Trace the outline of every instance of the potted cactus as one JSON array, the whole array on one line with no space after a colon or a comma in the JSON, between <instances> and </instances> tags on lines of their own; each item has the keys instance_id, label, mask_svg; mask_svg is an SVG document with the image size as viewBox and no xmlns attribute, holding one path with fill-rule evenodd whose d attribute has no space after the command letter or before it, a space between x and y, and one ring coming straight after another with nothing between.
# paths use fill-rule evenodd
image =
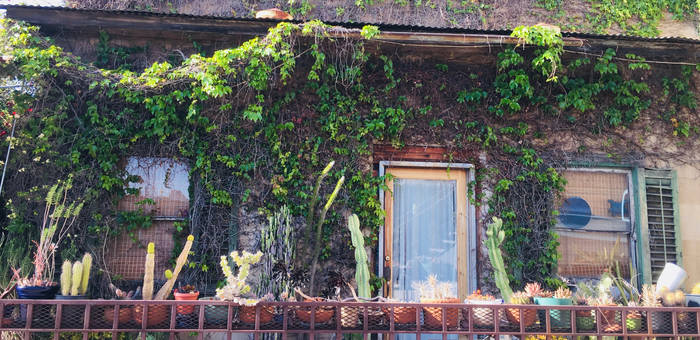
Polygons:
<instances>
[{"instance_id":1,"label":"potted cactus","mask_svg":"<svg viewBox=\"0 0 700 340\"><path fill-rule=\"evenodd\" d=\"M92 256L87 253L83 256L82 261L76 261L74 264L67 260L63 262L60 278L60 295L56 295L55 299L62 300L79 300L86 299L86 295L89 281L90 271L92 263ZM85 309L85 305L73 305L67 304L62 306L62 312L61 327L66 328L81 328L83 321L82 315Z\"/></svg>"},{"instance_id":2,"label":"potted cactus","mask_svg":"<svg viewBox=\"0 0 700 340\"><path fill-rule=\"evenodd\" d=\"M140 286L137 290L125 291L117 288L114 284L110 283L109 287L112 292L115 299L120 300L132 300L134 296L138 294L140 290ZM126 324L132 320L133 313L133 309L128 306L120 306L118 309L118 313L117 317L118 321L118 325L122 326ZM103 314L103 318L109 325L113 325L115 315L114 306L105 306Z\"/></svg>"},{"instance_id":3,"label":"potted cactus","mask_svg":"<svg viewBox=\"0 0 700 340\"><path fill-rule=\"evenodd\" d=\"M246 281L249 274L250 266L257 263L261 260L263 254L259 251L255 254L245 251L241 252L233 251L230 255L238 267L238 272L235 276L226 256L221 256L220 261L220 266L226 278L226 285L217 289L216 297L221 300L226 301L231 301L241 305L238 315L241 322L246 323L255 323L255 319L256 305L260 302L264 302L271 299L271 295L267 295L260 299L256 299L252 297L248 297L251 290L250 286ZM260 309L260 323L265 324L271 322L274 316L274 307L265 306Z\"/></svg>"},{"instance_id":4,"label":"potted cactus","mask_svg":"<svg viewBox=\"0 0 700 340\"><path fill-rule=\"evenodd\" d=\"M576 325L577 331L589 331L594 329L595 325L595 317L593 310L578 310L575 312L576 320ZM577 295L575 299L576 306L585 306L589 305L589 297Z\"/></svg>"},{"instance_id":5,"label":"potted cactus","mask_svg":"<svg viewBox=\"0 0 700 340\"><path fill-rule=\"evenodd\" d=\"M40 230L40 241L34 241L37 247L34 253L34 273L29 277L21 277L19 271L14 272L17 279L17 294L20 299L54 299L59 287L57 283L53 281L54 275L55 253L59 244L71 228L79 215L83 205L83 201L67 202L68 193L72 186L72 177L65 181L59 181L50 188L45 198L45 209L43 215L43 220ZM24 320L26 305L23 305L21 314Z\"/></svg>"},{"instance_id":6,"label":"potted cactus","mask_svg":"<svg viewBox=\"0 0 700 340\"><path fill-rule=\"evenodd\" d=\"M537 316L536 310L530 309L508 308L506 311L506 316L509 322L510 322L515 326L520 327L521 322L525 328L532 326L536 322ZM533 298L523 291L519 291L514 293L511 295L510 304L517 305L529 305L533 304Z\"/></svg>"},{"instance_id":7,"label":"potted cactus","mask_svg":"<svg viewBox=\"0 0 700 340\"><path fill-rule=\"evenodd\" d=\"M164 274L167 281L154 296L153 292L154 286L155 250L155 246L153 242L148 244L145 262L144 281L142 295L144 300L164 300L168 298L172 291L178 276L183 267L186 262L194 240L193 236L189 235L181 252L177 259L174 271L166 270ZM169 309L167 305L149 305L146 326L153 327L167 321L169 314ZM140 325L143 323L143 310L144 306L136 304L133 311L134 320Z\"/></svg>"},{"instance_id":8,"label":"potted cactus","mask_svg":"<svg viewBox=\"0 0 700 340\"><path fill-rule=\"evenodd\" d=\"M449 282L439 282L436 275L430 275L427 281L417 282L412 285L416 291L421 303L442 304L456 304L461 302L453 293L454 289L453 284ZM426 326L437 328L442 328L443 320L443 308L439 307L423 307L424 319ZM455 308L449 308L444 311L447 314L445 323L448 328L452 328L458 326L459 314L459 309Z\"/></svg>"}]
</instances>

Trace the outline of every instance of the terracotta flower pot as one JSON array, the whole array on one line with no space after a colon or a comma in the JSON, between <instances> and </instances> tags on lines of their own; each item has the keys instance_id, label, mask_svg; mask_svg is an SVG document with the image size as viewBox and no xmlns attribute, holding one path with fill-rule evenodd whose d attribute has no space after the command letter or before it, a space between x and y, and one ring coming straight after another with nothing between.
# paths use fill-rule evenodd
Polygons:
<instances>
[{"instance_id":1,"label":"terracotta flower pot","mask_svg":"<svg viewBox=\"0 0 700 340\"><path fill-rule=\"evenodd\" d=\"M614 333L621 332L622 330L621 320L617 319L617 312L613 310L603 310L605 311L600 311L601 315L601 325L604 332ZM614 304L610 306L615 306Z\"/></svg>"},{"instance_id":2,"label":"terracotta flower pot","mask_svg":"<svg viewBox=\"0 0 700 340\"><path fill-rule=\"evenodd\" d=\"M426 325L431 327L442 328L443 316L442 307L423 307L424 319ZM456 308L446 308L445 311L447 315L445 322L447 328L453 328L458 325L459 315L459 310ZM460 300L456 298L448 298L446 299L421 299L421 303L437 304L460 303Z\"/></svg>"},{"instance_id":3,"label":"terracotta flower pot","mask_svg":"<svg viewBox=\"0 0 700 340\"><path fill-rule=\"evenodd\" d=\"M340 308L340 317L341 327L346 328L353 328L357 327L360 323L360 307L348 307L344 306Z\"/></svg>"},{"instance_id":4,"label":"terracotta flower pot","mask_svg":"<svg viewBox=\"0 0 700 340\"><path fill-rule=\"evenodd\" d=\"M244 323L250 324L254 324L255 322L256 306L241 306L239 310L239 320ZM274 306L261 306L260 311L260 324L266 324L272 322L274 315Z\"/></svg>"},{"instance_id":5,"label":"terracotta flower pot","mask_svg":"<svg viewBox=\"0 0 700 340\"><path fill-rule=\"evenodd\" d=\"M192 301L197 300L198 297L200 292L196 291L191 293L179 293L176 288L173 292L175 300L186 301ZM194 305L179 305L175 308L178 314L189 314L193 313L194 309Z\"/></svg>"},{"instance_id":6,"label":"terracotta flower pot","mask_svg":"<svg viewBox=\"0 0 700 340\"><path fill-rule=\"evenodd\" d=\"M118 325L123 325L131 321L133 317L133 308L126 306L119 306L118 315ZM104 312L103 317L106 322L110 325L113 325L114 319L114 307L110 306L104 308Z\"/></svg>"},{"instance_id":7,"label":"terracotta flower pot","mask_svg":"<svg viewBox=\"0 0 700 340\"><path fill-rule=\"evenodd\" d=\"M333 307L329 306L316 306L315 311L315 323L325 323L330 321L334 315L335 311ZM298 319L303 322L310 323L312 308L314 307L299 307L295 312ZM313 300L305 299L304 302L320 302L325 301L321 298L317 298Z\"/></svg>"},{"instance_id":8,"label":"terracotta flower pot","mask_svg":"<svg viewBox=\"0 0 700 340\"><path fill-rule=\"evenodd\" d=\"M152 328L166 321L169 316L170 306L166 305L148 305L148 311L146 327ZM133 307L133 316L134 320L138 325L142 325L143 321L143 313L144 305L137 305Z\"/></svg>"},{"instance_id":9,"label":"terracotta flower pot","mask_svg":"<svg viewBox=\"0 0 700 340\"><path fill-rule=\"evenodd\" d=\"M471 317L475 327L482 328L487 328L494 329L494 309L487 307L473 307L471 310L473 314ZM494 304L502 304L502 300L498 299L492 300L471 300L467 299L465 302L469 304L475 305ZM465 320L469 320L469 309L464 309L463 311Z\"/></svg>"},{"instance_id":10,"label":"terracotta flower pot","mask_svg":"<svg viewBox=\"0 0 700 340\"><path fill-rule=\"evenodd\" d=\"M522 320L522 322L524 327L530 327L536 322L537 318L537 311L533 309L522 309L522 314L520 309L516 308L510 308L506 310L506 317L510 323L511 323L515 326L519 327Z\"/></svg>"},{"instance_id":11,"label":"terracotta flower pot","mask_svg":"<svg viewBox=\"0 0 700 340\"><path fill-rule=\"evenodd\" d=\"M397 324L416 324L416 307L394 307L393 313L394 323ZM386 307L382 308L382 309L385 314L390 318L391 309Z\"/></svg>"}]
</instances>

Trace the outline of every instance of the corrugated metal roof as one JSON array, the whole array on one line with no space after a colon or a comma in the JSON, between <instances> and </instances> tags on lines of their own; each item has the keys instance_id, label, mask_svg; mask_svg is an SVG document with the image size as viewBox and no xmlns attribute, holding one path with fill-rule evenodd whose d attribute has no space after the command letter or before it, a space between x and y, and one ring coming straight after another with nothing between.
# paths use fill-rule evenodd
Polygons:
<instances>
[{"instance_id":1,"label":"corrugated metal roof","mask_svg":"<svg viewBox=\"0 0 700 340\"><path fill-rule=\"evenodd\" d=\"M97 13L119 15L125 15L201 19L246 22L244 21L276 23L281 21L270 19L258 19L247 17L203 15L153 12L130 10L81 9L65 7L34 6L22 5L4 5L0 4L0 9L10 9L14 8L59 11L87 13ZM324 21L324 23L335 26L341 26L349 28L360 28L366 25L377 25L381 31L415 32L436 33L465 34L511 35L512 30L495 30L460 28L440 27L413 25L406 25L386 23L356 22L344 22ZM579 38L584 39L619 40L660 42L700 44L700 39L695 39L683 37L654 37L650 38L620 34L598 34L574 32L562 32L563 37ZM289 22L300 23L304 22L299 20L293 20Z\"/></svg>"}]
</instances>

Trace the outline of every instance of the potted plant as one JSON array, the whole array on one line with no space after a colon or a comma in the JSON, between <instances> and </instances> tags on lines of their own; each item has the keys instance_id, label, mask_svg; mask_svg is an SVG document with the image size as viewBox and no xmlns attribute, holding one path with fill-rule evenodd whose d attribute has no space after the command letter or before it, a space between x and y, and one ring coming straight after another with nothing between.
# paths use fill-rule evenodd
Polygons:
<instances>
[{"instance_id":1,"label":"potted plant","mask_svg":"<svg viewBox=\"0 0 700 340\"><path fill-rule=\"evenodd\" d=\"M474 326L476 328L485 328L494 329L494 309L485 307L473 307L471 309L472 313L471 320L473 320ZM501 304L502 300L494 298L492 295L482 294L480 290L476 290L465 299L465 303L479 305L488 305ZM467 309L463 310L465 314L464 319L469 320Z\"/></svg>"},{"instance_id":2,"label":"potted plant","mask_svg":"<svg viewBox=\"0 0 700 340\"><path fill-rule=\"evenodd\" d=\"M662 297L662 305L665 307L684 307L686 302L686 295L680 290L676 290L674 291L667 291ZM689 312L681 312L677 314L677 322L679 331L686 333L695 325L695 317ZM670 334L672 325L670 322L663 325L660 329ZM671 322L672 320L672 312L667 312L667 316Z\"/></svg>"},{"instance_id":3,"label":"potted plant","mask_svg":"<svg viewBox=\"0 0 700 340\"><path fill-rule=\"evenodd\" d=\"M595 315L593 310L578 310L575 312L576 322L576 327L577 331L592 331L595 327ZM590 305L589 301L590 297L587 297L579 295L580 289L577 289L577 295L575 301L577 306L585 306Z\"/></svg>"},{"instance_id":4,"label":"potted plant","mask_svg":"<svg viewBox=\"0 0 700 340\"><path fill-rule=\"evenodd\" d=\"M507 308L506 311L506 316L509 322L510 322L515 326L520 327L521 322L525 328L532 326L536 322L537 316L536 310L532 309ZM510 301L510 304L517 305L529 305L533 303L533 298L523 291L519 291L512 294Z\"/></svg>"},{"instance_id":5,"label":"potted plant","mask_svg":"<svg viewBox=\"0 0 700 340\"><path fill-rule=\"evenodd\" d=\"M86 299L87 287L88 287L92 258L90 254L87 253L83 256L82 261L76 261L74 264L67 260L62 264L62 272L60 276L60 286L61 294L55 297L59 300L77 300ZM62 311L61 328L82 328L83 319L82 316L85 309L85 305L71 305L67 304L62 306Z\"/></svg>"},{"instance_id":6,"label":"potted plant","mask_svg":"<svg viewBox=\"0 0 700 340\"><path fill-rule=\"evenodd\" d=\"M153 242L148 244L145 262L144 279L142 295L143 300L166 300L172 292L175 283L179 274L187 260L189 254L194 240L193 236L189 235L181 252L176 261L174 271L166 270L164 274L166 282L154 296L153 292L155 260L155 246ZM163 323L168 319L170 310L168 305L148 305L148 312L146 320L146 327L154 327ZM136 304L133 311L134 321L139 325L144 324L144 305Z\"/></svg>"},{"instance_id":7,"label":"potted plant","mask_svg":"<svg viewBox=\"0 0 700 340\"><path fill-rule=\"evenodd\" d=\"M35 243L37 248L34 253L34 274L30 277L21 277L18 272L14 272L17 278L17 294L20 299L54 299L59 287L57 283L53 281L54 276L55 256L56 249L64 237L71 229L83 206L83 201L67 202L68 193L72 186L72 176L66 181L59 181L50 188L45 198L45 207L42 224L40 230L40 240Z\"/></svg>"},{"instance_id":8,"label":"potted plant","mask_svg":"<svg viewBox=\"0 0 700 340\"><path fill-rule=\"evenodd\" d=\"M119 306L118 310L117 321L118 325L122 326L128 323L132 320L133 315L133 309L128 306ZM136 291L132 290L127 292L117 288L114 284L110 283L109 287L112 292L115 299L120 300L132 300L133 298L138 292L140 288ZM110 326L113 325L115 313L113 306L105 306L103 314L103 319L108 323L108 327L112 327Z\"/></svg>"},{"instance_id":9,"label":"potted plant","mask_svg":"<svg viewBox=\"0 0 700 340\"><path fill-rule=\"evenodd\" d=\"M315 309L314 324L320 324L329 322L333 317L335 313L334 307L328 306L319 306L317 307L300 307L295 310L295 314L300 321L306 323L311 323L311 318L312 310ZM304 302L323 302L327 300L321 297L311 297L304 294L300 289L296 288L295 292L302 296Z\"/></svg>"},{"instance_id":10,"label":"potted plant","mask_svg":"<svg viewBox=\"0 0 700 340\"><path fill-rule=\"evenodd\" d=\"M173 291L173 293L175 300L186 301L192 301L196 300L199 296L199 292L194 285L185 285L184 286L180 286ZM176 308L178 314L184 315L193 313L194 309L194 305L178 305Z\"/></svg>"},{"instance_id":11,"label":"potted plant","mask_svg":"<svg viewBox=\"0 0 700 340\"><path fill-rule=\"evenodd\" d=\"M220 266L226 278L226 285L217 289L217 298L224 301L231 301L240 305L240 309L238 315L240 321L247 324L255 323L255 315L256 305L260 302L275 300L271 293L260 299L250 298L246 298L249 294L252 288L246 282L251 265L259 262L263 256L262 252L258 252L254 254L246 251L240 252L234 251L230 255L238 267L238 272L235 276L226 256L221 256ZM260 323L263 324L271 322L274 315L274 308L270 306L261 307L260 318Z\"/></svg>"},{"instance_id":12,"label":"potted plant","mask_svg":"<svg viewBox=\"0 0 700 340\"><path fill-rule=\"evenodd\" d=\"M549 297L550 293L545 291L538 297L535 298L535 302L539 305L548 306L572 305L572 293L568 288L560 287ZM550 310L549 315L552 328L570 328L571 324L570 311L566 310ZM540 322L545 325L546 322L546 318L544 313L540 313Z\"/></svg>"},{"instance_id":13,"label":"potted plant","mask_svg":"<svg viewBox=\"0 0 700 340\"><path fill-rule=\"evenodd\" d=\"M671 327L671 312L648 312L648 315L651 319L652 330L656 333L665 333L666 327ZM644 284L642 288L642 293L641 304L645 307L663 307L660 294L657 294L655 285Z\"/></svg>"},{"instance_id":14,"label":"potted plant","mask_svg":"<svg viewBox=\"0 0 700 340\"><path fill-rule=\"evenodd\" d=\"M459 299L455 297L453 284L448 282L439 282L435 274L429 276L427 281L416 282L412 286L416 291L421 303L432 304L456 304L461 303ZM435 328L442 328L443 320L443 307L423 307L424 321L427 326ZM445 321L447 328L453 328L458 325L459 315L459 309L455 308L447 308L445 311L447 315Z\"/></svg>"}]
</instances>

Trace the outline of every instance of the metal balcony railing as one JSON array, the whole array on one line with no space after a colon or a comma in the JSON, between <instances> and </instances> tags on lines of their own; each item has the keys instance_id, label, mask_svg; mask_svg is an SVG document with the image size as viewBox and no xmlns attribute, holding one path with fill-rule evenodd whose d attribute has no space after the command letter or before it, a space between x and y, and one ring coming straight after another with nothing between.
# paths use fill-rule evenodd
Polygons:
<instances>
[{"instance_id":1,"label":"metal balcony railing","mask_svg":"<svg viewBox=\"0 0 700 340\"><path fill-rule=\"evenodd\" d=\"M662 337L700 337L699 308L664 308L628 307L448 304L402 303L304 302L271 302L249 307L221 301L171 301L103 300L0 300L0 335L5 332L15 332L27 339L38 333L51 333L54 339L59 339L61 333L80 333L86 340L91 333L112 332L114 340L122 333L131 333L144 340L148 333L162 332L169 333L172 339L178 333L196 332L201 340L206 333L226 333L230 339L233 333L252 333L257 340L261 334L278 333L285 340L292 334L309 334L311 339L323 333L335 334L338 339L344 334L383 334L390 337L401 333L424 334L442 334L444 340L448 334L493 336L510 335L523 339L529 335L582 336Z\"/></svg>"}]
</instances>

